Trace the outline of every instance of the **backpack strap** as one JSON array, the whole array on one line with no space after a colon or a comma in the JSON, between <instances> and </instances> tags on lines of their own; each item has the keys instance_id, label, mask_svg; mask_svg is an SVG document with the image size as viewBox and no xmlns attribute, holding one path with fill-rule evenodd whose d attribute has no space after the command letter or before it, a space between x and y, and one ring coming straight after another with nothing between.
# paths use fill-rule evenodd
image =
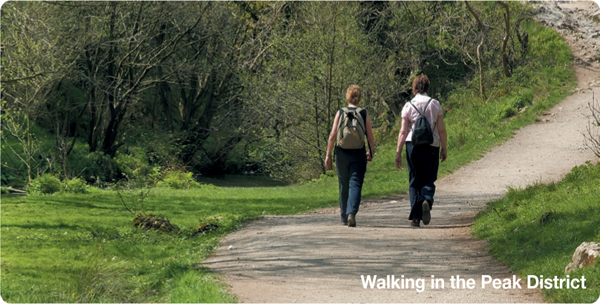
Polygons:
<instances>
[{"instance_id":1,"label":"backpack strap","mask_svg":"<svg viewBox=\"0 0 600 304\"><path fill-rule=\"evenodd\" d=\"M346 113L350 110L346 107L343 108L339 110L343 111L342 112L342 115L340 115L338 122L337 138L338 142L343 133L341 133L343 128L343 113ZM337 140L336 142L337 145Z\"/></svg>"},{"instance_id":2,"label":"backpack strap","mask_svg":"<svg viewBox=\"0 0 600 304\"><path fill-rule=\"evenodd\" d=\"M427 103L423 111L424 112L425 112L430 103L432 99L433 98L430 98Z\"/></svg>"},{"instance_id":3,"label":"backpack strap","mask_svg":"<svg viewBox=\"0 0 600 304\"><path fill-rule=\"evenodd\" d=\"M422 114L418 109L412 102L413 101L409 101L410 104L421 116Z\"/></svg>"},{"instance_id":4,"label":"backpack strap","mask_svg":"<svg viewBox=\"0 0 600 304\"><path fill-rule=\"evenodd\" d=\"M365 136L366 134L366 123L363 118L361 114L360 113L363 109L359 107L358 107L354 110L358 117L357 119L361 125L363 129L364 131L365 129Z\"/></svg>"},{"instance_id":5,"label":"backpack strap","mask_svg":"<svg viewBox=\"0 0 600 304\"><path fill-rule=\"evenodd\" d=\"M366 123L362 117L360 113L363 109L359 107L357 107L353 110L348 109L348 107L345 107L341 109L343 113L354 112L358 117L357 119L363 128L365 132L365 136L367 136L366 143L369 149L369 151L372 157L373 157L373 153L370 145L368 139L366 127ZM340 117L339 121L338 122L338 135L339 137L343 128L343 122Z\"/></svg>"},{"instance_id":6,"label":"backpack strap","mask_svg":"<svg viewBox=\"0 0 600 304\"><path fill-rule=\"evenodd\" d=\"M434 123L434 127L433 125L432 131L434 134L435 129L437 126L437 118L435 122ZM425 108L424 112L426 111L427 107L431 101L433 99L431 98L430 98Z\"/></svg>"},{"instance_id":7,"label":"backpack strap","mask_svg":"<svg viewBox=\"0 0 600 304\"><path fill-rule=\"evenodd\" d=\"M366 135L366 124L360 113L363 109L358 107L353 110L348 109L348 107L345 107L341 109L344 113L354 112L356 118L363 129L364 130ZM342 125L342 120L340 119L338 123L338 132L340 131L343 126Z\"/></svg>"},{"instance_id":8,"label":"backpack strap","mask_svg":"<svg viewBox=\"0 0 600 304\"><path fill-rule=\"evenodd\" d=\"M413 106L413 107L420 115L424 115L424 114L432 99L433 98L430 98L427 103L423 111L423 113L421 113L418 109L412 102L412 100L408 102ZM432 132L436 130L435 129L437 126L437 120L434 124L434 127L432 128Z\"/></svg>"},{"instance_id":9,"label":"backpack strap","mask_svg":"<svg viewBox=\"0 0 600 304\"><path fill-rule=\"evenodd\" d=\"M420 115L424 115L424 114L432 99L433 98L430 98L427 103L423 111L423 113L421 113L418 109L412 102L413 101L409 101L409 102L413 107Z\"/></svg>"},{"instance_id":10,"label":"backpack strap","mask_svg":"<svg viewBox=\"0 0 600 304\"><path fill-rule=\"evenodd\" d=\"M366 144L369 150L371 157L373 157L373 154L372 149L369 143L367 132L366 123L366 121L364 121L362 116L360 113L363 109L358 107L354 110L357 112L360 119L358 119L359 123L361 123L364 131L365 131L366 140ZM368 116L368 113L367 114Z\"/></svg>"}]
</instances>

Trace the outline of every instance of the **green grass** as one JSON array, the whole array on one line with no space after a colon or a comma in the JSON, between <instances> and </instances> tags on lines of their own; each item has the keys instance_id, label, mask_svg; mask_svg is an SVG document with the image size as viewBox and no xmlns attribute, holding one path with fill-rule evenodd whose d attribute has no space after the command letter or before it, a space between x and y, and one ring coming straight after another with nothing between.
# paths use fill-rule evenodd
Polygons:
<instances>
[{"instance_id":1,"label":"green grass","mask_svg":"<svg viewBox=\"0 0 600 304\"><path fill-rule=\"evenodd\" d=\"M186 190L154 189L144 202L147 212L166 217L183 230L178 234L171 234L138 230L132 226L133 216L124 209L118 195L112 191L98 191L88 194L63 194L39 196L2 197L2 298L9 302L229 302L235 299L226 294L214 276L197 266L217 245L220 236L240 228L243 224L264 214L287 214L307 211L320 207L336 205L336 191L322 191L322 185L306 185L292 187L266 188L226 188L208 187L204 189ZM201 224L217 220L220 227L214 232L203 235L191 236L193 229ZM132 196L126 196L126 203L132 202Z\"/></svg>"},{"instance_id":2,"label":"green grass","mask_svg":"<svg viewBox=\"0 0 600 304\"><path fill-rule=\"evenodd\" d=\"M217 277L197 265L213 252L222 236L265 214L290 214L304 212L318 208L337 206L337 180L331 173L307 184L268 188L223 188L211 187L189 190L155 189L145 201L147 212L166 217L183 230L178 234L140 231L132 227L133 216L125 211L115 191L97 191L87 194L59 194L34 197L2 196L1 212L2 298L8 302L231 302L237 300L227 293ZM536 115L560 101L573 86L574 75L570 65L572 56L565 43L554 32L530 22L526 27L529 33L532 56L536 58L530 66L514 69L512 78L497 81L496 85L488 88L487 98L478 97L476 80L464 88L451 93L442 103L446 111L446 124L449 131L449 159L440 166L440 176L445 175L478 158L490 148L510 138L515 130L536 120ZM405 193L407 189L407 170L399 171L393 166L398 125L378 147L373 163L369 165L363 191L363 198L377 197ZM217 219L220 226L215 232L191 236L193 227ZM519 107L526 105L528 110L518 113Z\"/></svg>"},{"instance_id":3,"label":"green grass","mask_svg":"<svg viewBox=\"0 0 600 304\"><path fill-rule=\"evenodd\" d=\"M587 164L575 168L561 182L550 184L537 184L521 190L510 189L506 197L488 204L486 210L477 215L473 231L474 235L489 242L489 249L491 254L508 265L513 270L522 277L529 275L544 276L544 278L566 278L565 268L570 262L575 249L583 242L600 242L600 192L598 186L600 182L600 164L595 165ZM579 303L590 303L596 301L600 295L600 262L597 262L591 267L569 272L570 278L578 278L585 276L587 289L550 289L542 291L547 300L552 302ZM547 212L552 212L545 221L541 222L542 215Z\"/></svg>"}]
</instances>

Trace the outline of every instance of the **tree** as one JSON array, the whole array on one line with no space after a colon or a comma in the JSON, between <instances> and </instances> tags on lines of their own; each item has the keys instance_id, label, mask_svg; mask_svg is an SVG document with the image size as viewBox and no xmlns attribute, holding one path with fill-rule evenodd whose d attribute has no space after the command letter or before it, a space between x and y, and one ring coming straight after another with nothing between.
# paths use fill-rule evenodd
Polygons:
<instances>
[{"instance_id":1,"label":"tree","mask_svg":"<svg viewBox=\"0 0 600 304\"><path fill-rule=\"evenodd\" d=\"M281 179L311 179L325 172L323 162L327 139L336 111L345 105L345 90L348 85L357 83L363 87L363 101L361 105L377 113L372 93L371 84L377 81L379 76L373 72L377 58L354 17L360 6L355 3L293 3L287 10L285 6L271 11L275 14L269 17L282 22L272 24L268 44L272 46L266 50L261 65L261 70L247 79L247 86L254 88L247 98L251 101L253 106L262 109L257 115L265 124L260 132L263 143L257 145L258 153L264 160L263 165ZM288 15L283 18L284 11Z\"/></svg>"},{"instance_id":2,"label":"tree","mask_svg":"<svg viewBox=\"0 0 600 304\"><path fill-rule=\"evenodd\" d=\"M117 150L125 141L125 132L123 126L142 99L141 94L163 80L158 78L159 74L153 72L173 55L180 46L181 40L199 24L202 14L192 19L185 19L186 23L175 32L166 33L166 38L159 40L154 38L165 33L161 31L169 28L159 27L161 20L175 20L181 8L166 2L151 3L147 2L107 2L102 7L98 7L87 17L101 18L101 34L88 41L85 50L88 69L83 71L88 81L85 83L90 101L90 118L95 124L91 131L89 143L91 152L97 149L113 157ZM103 117L105 121L99 135L100 141L97 147L95 130ZM199 7L206 4L196 3Z\"/></svg>"},{"instance_id":3,"label":"tree","mask_svg":"<svg viewBox=\"0 0 600 304\"><path fill-rule=\"evenodd\" d=\"M65 48L73 28L59 26L66 23L60 23L56 15L52 13L48 6L40 6L34 3L18 2L11 2L3 6L3 21L2 34L3 38L2 67L3 94L6 101L3 105L4 110L3 129L12 135L21 145L22 154L13 149L16 155L25 165L27 169L27 178L30 183L33 176L33 170L39 166L41 162L37 156L41 152L39 144L34 137L32 129L35 121L46 114L43 110L48 97L64 76L72 67L73 60L78 56L77 50ZM57 25L64 35L58 34L53 25Z\"/></svg>"},{"instance_id":4,"label":"tree","mask_svg":"<svg viewBox=\"0 0 600 304\"><path fill-rule=\"evenodd\" d=\"M477 53L479 77L479 85L480 95L485 98L484 81L483 52L483 47L485 43L486 37L487 27L482 21L479 15L472 7L469 3L469 1L465 1L465 4L469 11L473 16L477 22L479 30L480 43L477 46Z\"/></svg>"},{"instance_id":5,"label":"tree","mask_svg":"<svg viewBox=\"0 0 600 304\"><path fill-rule=\"evenodd\" d=\"M506 53L506 50L510 36L510 27L511 29L510 20L510 9L508 4L502 1L497 1L505 10L504 18L505 24L505 28L506 32L503 38L502 49L502 61L503 71L506 78L510 77L511 73L509 69L508 56Z\"/></svg>"},{"instance_id":6,"label":"tree","mask_svg":"<svg viewBox=\"0 0 600 304\"><path fill-rule=\"evenodd\" d=\"M56 138L49 159L60 160L62 166L53 167L55 173L70 175L69 156L78 139L87 142L91 165L115 163L114 159L131 152L129 147L145 147L136 153L154 165L168 166L172 161L203 174L218 174L244 166L272 172L280 178L290 180L309 180L324 172L323 161L328 134L337 110L345 104L344 92L350 84L359 84L363 91L362 106L368 109L373 124L384 132L393 125L405 102L411 99L411 80L421 72L432 78L431 94L442 98L459 83L479 75L481 93L499 78L498 67L503 66L504 77L520 64L524 64L527 40L517 25L528 16L511 3L404 2L15 2L3 6L3 87L7 108L20 111L20 123L38 126ZM37 154L28 149L23 159L33 173ZM32 141L30 125L21 134L26 150ZM117 178L121 169L110 169L105 179ZM522 47L515 47L515 35ZM164 157L155 157L160 149Z\"/></svg>"}]
</instances>

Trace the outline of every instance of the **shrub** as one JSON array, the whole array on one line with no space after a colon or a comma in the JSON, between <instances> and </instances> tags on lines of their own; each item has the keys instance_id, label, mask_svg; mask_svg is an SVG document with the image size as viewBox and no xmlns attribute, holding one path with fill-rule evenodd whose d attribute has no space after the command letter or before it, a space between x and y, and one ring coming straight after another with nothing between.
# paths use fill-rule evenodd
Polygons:
<instances>
[{"instance_id":1,"label":"shrub","mask_svg":"<svg viewBox=\"0 0 600 304\"><path fill-rule=\"evenodd\" d=\"M591 101L588 105L590 117L589 118L589 123L584 134L585 142L586 146L591 149L596 156L600 158L600 133L598 128L600 127L600 102L599 104L593 96Z\"/></svg>"},{"instance_id":2,"label":"shrub","mask_svg":"<svg viewBox=\"0 0 600 304\"><path fill-rule=\"evenodd\" d=\"M89 153L82 157L81 164L87 164L85 171L86 178L92 181L96 181L99 185L103 182L109 181L113 181L116 177L115 169L116 165L112 158L105 154L98 151Z\"/></svg>"},{"instance_id":3,"label":"shrub","mask_svg":"<svg viewBox=\"0 0 600 304\"><path fill-rule=\"evenodd\" d=\"M45 174L35 179L29 184L27 188L27 192L32 195L51 194L62 190L62 184L60 180L56 177L50 174Z\"/></svg>"},{"instance_id":4,"label":"shrub","mask_svg":"<svg viewBox=\"0 0 600 304\"><path fill-rule=\"evenodd\" d=\"M85 193L89 192L89 191L88 187L85 181L76 177L70 180L64 180L63 183L63 188L66 193Z\"/></svg>"},{"instance_id":5,"label":"shrub","mask_svg":"<svg viewBox=\"0 0 600 304\"><path fill-rule=\"evenodd\" d=\"M175 189L181 189L200 188L200 184L193 179L191 172L173 171L168 171L162 181L157 184L158 187L167 187Z\"/></svg>"},{"instance_id":6,"label":"shrub","mask_svg":"<svg viewBox=\"0 0 600 304\"><path fill-rule=\"evenodd\" d=\"M511 104L507 104L503 106L498 114L497 120L498 119L500 120L514 116L517 112L517 110L515 106Z\"/></svg>"},{"instance_id":7,"label":"shrub","mask_svg":"<svg viewBox=\"0 0 600 304\"><path fill-rule=\"evenodd\" d=\"M128 149L128 153L117 152L116 155L113 159L114 162L118 171L129 178L136 178L140 176L145 175L149 173L151 169L145 156L142 148L136 147Z\"/></svg>"}]
</instances>

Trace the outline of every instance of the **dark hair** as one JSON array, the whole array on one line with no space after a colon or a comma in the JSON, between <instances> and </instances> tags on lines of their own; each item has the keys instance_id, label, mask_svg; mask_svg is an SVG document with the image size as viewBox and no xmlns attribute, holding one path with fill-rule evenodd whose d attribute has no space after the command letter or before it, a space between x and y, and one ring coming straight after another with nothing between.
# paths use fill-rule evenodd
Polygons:
<instances>
[{"instance_id":1,"label":"dark hair","mask_svg":"<svg viewBox=\"0 0 600 304\"><path fill-rule=\"evenodd\" d=\"M426 75L419 75L415 77L415 78L412 85L412 91L414 95L418 94L419 93L427 93L430 85L430 81Z\"/></svg>"}]
</instances>

